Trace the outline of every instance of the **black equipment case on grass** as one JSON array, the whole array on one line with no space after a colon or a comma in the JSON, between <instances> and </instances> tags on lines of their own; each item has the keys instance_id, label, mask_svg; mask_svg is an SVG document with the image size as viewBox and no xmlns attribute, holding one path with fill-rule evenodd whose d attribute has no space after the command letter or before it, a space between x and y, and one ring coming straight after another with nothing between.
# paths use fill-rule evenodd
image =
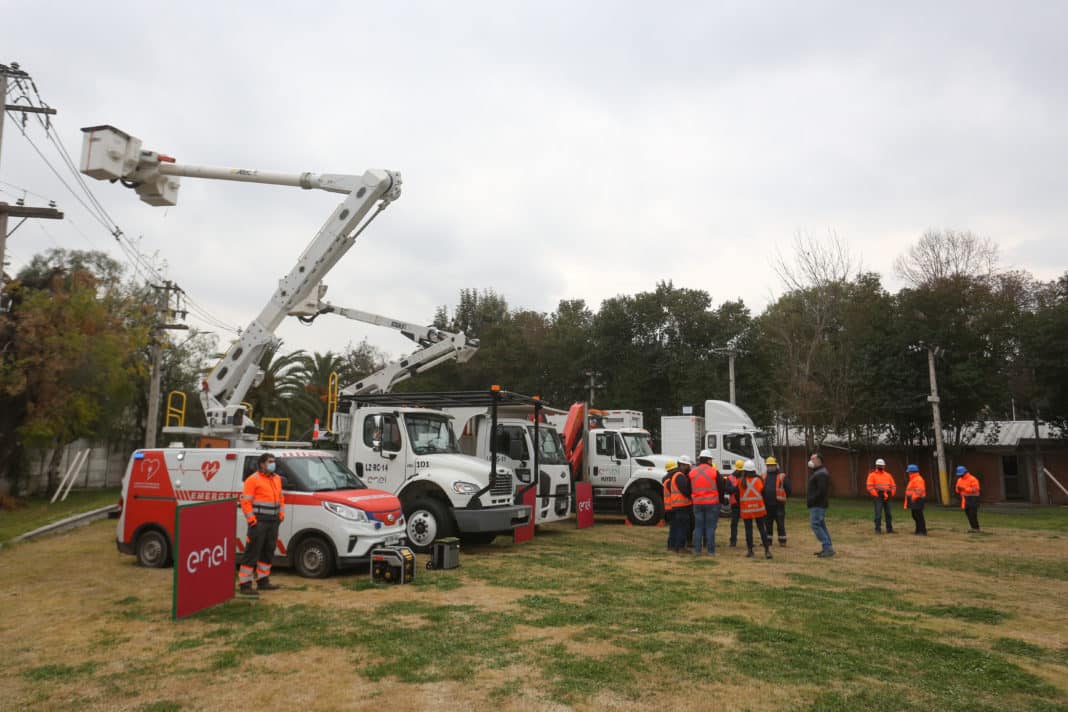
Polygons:
<instances>
[{"instance_id":1,"label":"black equipment case on grass","mask_svg":"<svg viewBox=\"0 0 1068 712\"><path fill-rule=\"evenodd\" d=\"M414 553L410 547L399 546L378 548L371 550L371 579L372 583L397 584L404 584L409 583L414 579L415 557Z\"/></svg>"},{"instance_id":2,"label":"black equipment case on grass","mask_svg":"<svg viewBox=\"0 0 1068 712\"><path fill-rule=\"evenodd\" d=\"M426 566L427 569L452 569L460 566L459 560L460 540L454 536L440 539L434 541L432 546L431 557Z\"/></svg>"}]
</instances>

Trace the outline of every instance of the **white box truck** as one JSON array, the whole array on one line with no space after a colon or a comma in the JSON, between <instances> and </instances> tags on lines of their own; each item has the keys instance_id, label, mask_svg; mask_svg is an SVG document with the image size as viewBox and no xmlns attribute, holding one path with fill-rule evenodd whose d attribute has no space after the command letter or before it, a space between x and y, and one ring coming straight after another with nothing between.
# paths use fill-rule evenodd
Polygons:
<instances>
[{"instance_id":1,"label":"white box truck","mask_svg":"<svg viewBox=\"0 0 1068 712\"><path fill-rule=\"evenodd\" d=\"M771 442L766 432L759 429L747 413L735 404L720 400L705 400L704 439L703 447L711 450L715 455L717 465L721 471L731 471L734 461L752 459L761 473L765 471L764 459L772 453Z\"/></svg>"},{"instance_id":2,"label":"white box truck","mask_svg":"<svg viewBox=\"0 0 1068 712\"><path fill-rule=\"evenodd\" d=\"M664 455L676 458L681 455L686 455L695 460L697 455L704 447L705 435L705 422L703 417L689 415L679 416L661 416L661 451Z\"/></svg>"}]
</instances>

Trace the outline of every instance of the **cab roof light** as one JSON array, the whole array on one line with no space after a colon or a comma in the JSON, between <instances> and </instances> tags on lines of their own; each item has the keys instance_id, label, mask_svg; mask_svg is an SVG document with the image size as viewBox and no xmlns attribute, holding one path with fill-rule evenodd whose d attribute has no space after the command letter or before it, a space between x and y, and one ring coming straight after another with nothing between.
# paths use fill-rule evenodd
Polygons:
<instances>
[{"instance_id":1,"label":"cab roof light","mask_svg":"<svg viewBox=\"0 0 1068 712\"><path fill-rule=\"evenodd\" d=\"M134 453L133 457L135 460L139 460L144 459L145 455L144 451L139 451Z\"/></svg>"}]
</instances>

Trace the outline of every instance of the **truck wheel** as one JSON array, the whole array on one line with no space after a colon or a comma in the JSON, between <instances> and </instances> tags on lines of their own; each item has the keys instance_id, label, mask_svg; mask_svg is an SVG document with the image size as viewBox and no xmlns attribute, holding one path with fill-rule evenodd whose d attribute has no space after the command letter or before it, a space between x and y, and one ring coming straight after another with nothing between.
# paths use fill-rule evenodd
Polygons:
<instances>
[{"instance_id":1,"label":"truck wheel","mask_svg":"<svg viewBox=\"0 0 1068 712\"><path fill-rule=\"evenodd\" d=\"M405 511L407 538L413 549L420 553L426 553L430 551L433 541L440 538L454 536L455 527L451 516L444 505L433 499L422 499L416 501Z\"/></svg>"},{"instance_id":2,"label":"truck wheel","mask_svg":"<svg viewBox=\"0 0 1068 712\"><path fill-rule=\"evenodd\" d=\"M663 514L663 504L661 496L649 489L641 489L635 492L628 493L624 501L625 513L631 524L638 526L653 526L659 522Z\"/></svg>"},{"instance_id":3,"label":"truck wheel","mask_svg":"<svg viewBox=\"0 0 1068 712\"><path fill-rule=\"evenodd\" d=\"M142 533L138 538L136 546L136 556L138 563L142 566L150 568L161 568L167 565L169 558L169 542L165 535L157 530L151 529Z\"/></svg>"},{"instance_id":4,"label":"truck wheel","mask_svg":"<svg viewBox=\"0 0 1068 712\"><path fill-rule=\"evenodd\" d=\"M334 568L334 559L333 552L329 544L320 537L312 536L301 541L297 548L293 558L294 566L300 575L307 578L324 578L330 575Z\"/></svg>"}]
</instances>

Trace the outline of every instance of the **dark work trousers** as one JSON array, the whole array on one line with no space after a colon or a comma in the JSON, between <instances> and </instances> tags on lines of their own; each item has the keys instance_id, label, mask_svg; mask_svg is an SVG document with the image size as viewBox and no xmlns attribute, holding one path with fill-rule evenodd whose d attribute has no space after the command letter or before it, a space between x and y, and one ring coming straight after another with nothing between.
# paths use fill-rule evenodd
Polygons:
<instances>
[{"instance_id":1,"label":"dark work trousers","mask_svg":"<svg viewBox=\"0 0 1068 712\"><path fill-rule=\"evenodd\" d=\"M768 505L767 530L767 534L769 541L772 537L774 528L777 527L778 533L778 540L780 544L786 544L786 538L785 522L786 512L786 503L777 501L772 505Z\"/></svg>"},{"instance_id":2,"label":"dark work trousers","mask_svg":"<svg viewBox=\"0 0 1068 712\"><path fill-rule=\"evenodd\" d=\"M691 521L692 507L687 507L672 510L672 519L670 523L669 544L669 548L676 551L684 549L687 545L687 539L692 533L692 525Z\"/></svg>"},{"instance_id":3,"label":"dark work trousers","mask_svg":"<svg viewBox=\"0 0 1068 712\"><path fill-rule=\"evenodd\" d=\"M730 520L730 538L729 542L731 546L735 546L737 542L738 527L740 516L740 505L736 504L731 505Z\"/></svg>"},{"instance_id":4,"label":"dark work trousers","mask_svg":"<svg viewBox=\"0 0 1068 712\"><path fill-rule=\"evenodd\" d=\"M966 506L964 511L965 511L967 518L972 530L979 530L980 527L977 515L978 509L978 503Z\"/></svg>"},{"instance_id":5,"label":"dark work trousers","mask_svg":"<svg viewBox=\"0 0 1068 712\"><path fill-rule=\"evenodd\" d=\"M915 524L915 534L919 534L926 535L927 533L924 512L922 508L911 508L911 514Z\"/></svg>"},{"instance_id":6,"label":"dark work trousers","mask_svg":"<svg viewBox=\"0 0 1068 712\"><path fill-rule=\"evenodd\" d=\"M744 519L744 525L747 548L752 549L754 545L753 538L753 523L755 522L757 528L760 536L762 546L766 547L770 546L770 536L765 526L765 518L756 518L754 519Z\"/></svg>"},{"instance_id":7,"label":"dark work trousers","mask_svg":"<svg viewBox=\"0 0 1068 712\"><path fill-rule=\"evenodd\" d=\"M881 512L885 513L886 528L887 532L892 532L893 528L890 501L887 499L883 499L881 496L874 498L874 521L875 531L878 532L881 530Z\"/></svg>"},{"instance_id":8,"label":"dark work trousers","mask_svg":"<svg viewBox=\"0 0 1068 712\"><path fill-rule=\"evenodd\" d=\"M279 521L257 517L257 525L248 528L248 538L245 551L240 562L242 566L257 568L258 578L262 579L269 576L279 529Z\"/></svg>"}]
</instances>

